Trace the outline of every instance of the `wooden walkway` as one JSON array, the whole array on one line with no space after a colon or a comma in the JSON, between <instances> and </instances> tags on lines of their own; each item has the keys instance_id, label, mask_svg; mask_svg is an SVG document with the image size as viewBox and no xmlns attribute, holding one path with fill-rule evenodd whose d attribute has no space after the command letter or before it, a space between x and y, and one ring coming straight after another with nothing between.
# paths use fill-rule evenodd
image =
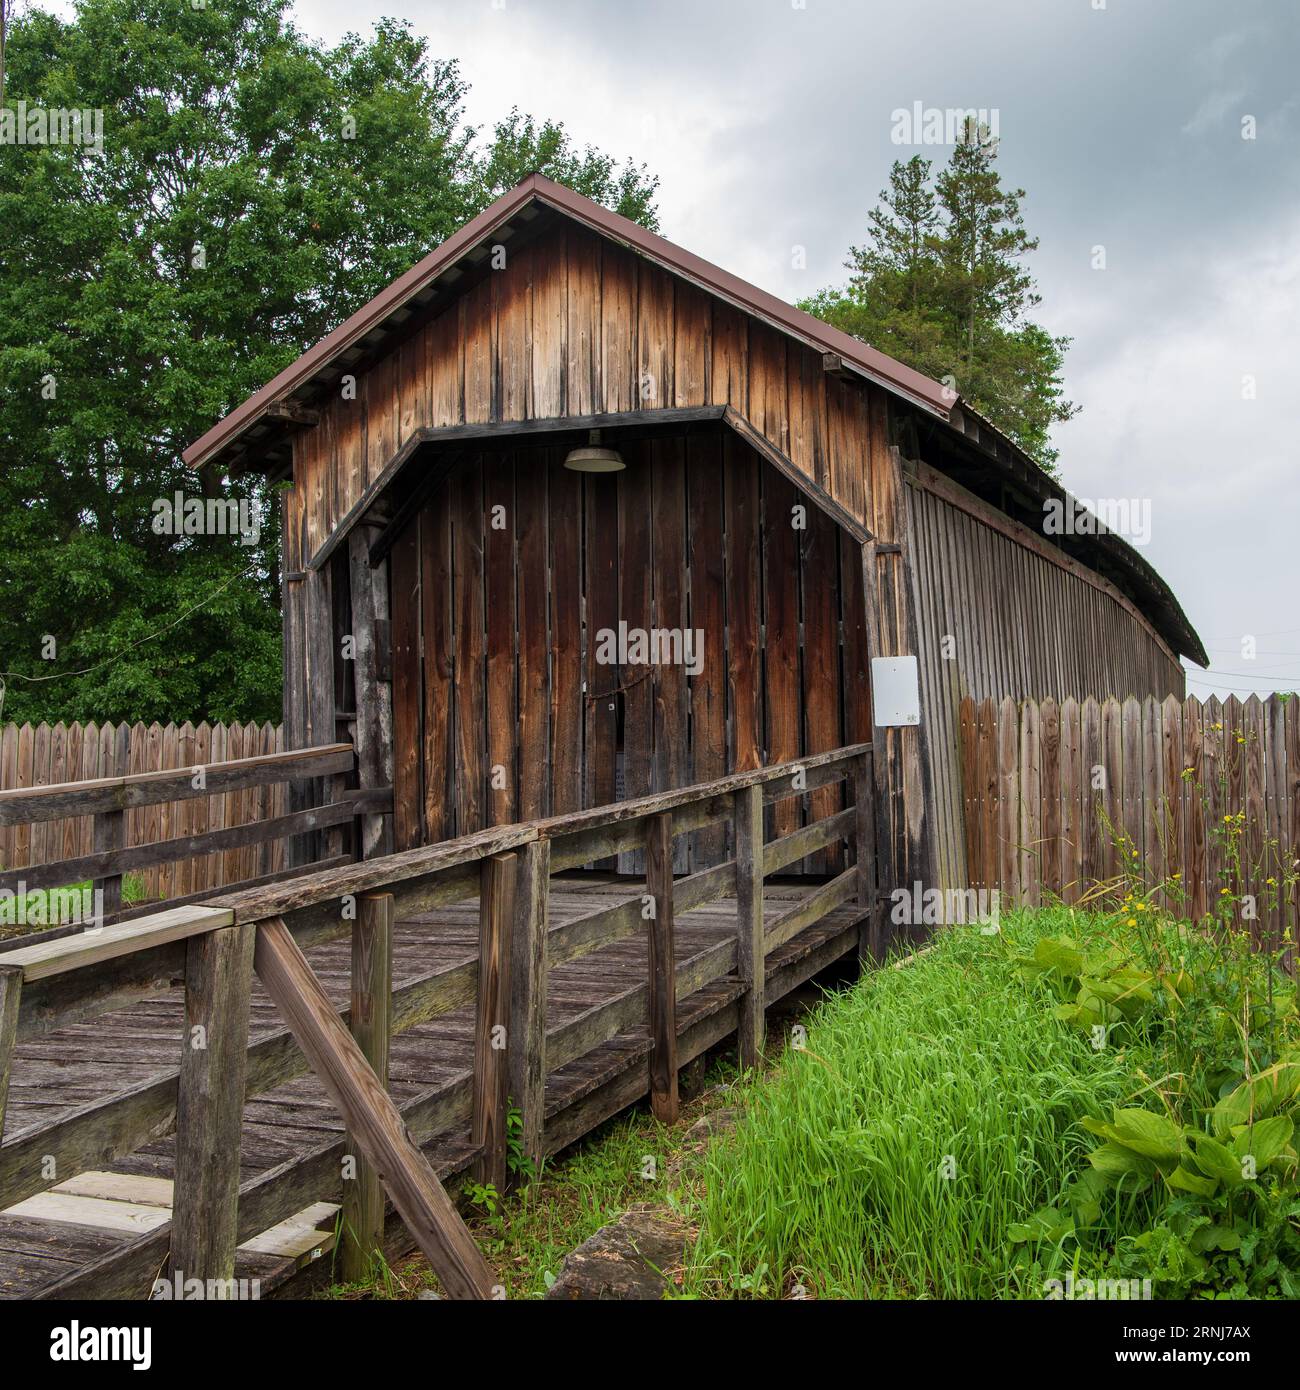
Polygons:
<instances>
[{"instance_id":1,"label":"wooden walkway","mask_svg":"<svg viewBox=\"0 0 1300 1390\"><path fill-rule=\"evenodd\" d=\"M565 817L498 827L435 845L307 872L294 879L0 952L0 1298L141 1298L169 1268L204 1282L257 1278L265 1295L329 1253L344 1219L343 1263L358 1272L387 1239L390 1252L413 1236L455 1297L491 1297L495 1279L440 1186L464 1173L502 1186L506 1180L507 1096L521 1116L517 1141L535 1160L558 1152L646 1094L660 1117L676 1118L678 1070L732 1035L743 1066L759 1060L766 1009L831 963L879 951L871 752L860 745ZM682 836L724 829L735 856L679 878L670 869ZM808 822L765 841L765 807L793 799ZM854 803L812 817L808 794L848 779ZM644 853L644 878L591 871L591 865Z\"/></svg>"},{"instance_id":2,"label":"wooden walkway","mask_svg":"<svg viewBox=\"0 0 1300 1390\"><path fill-rule=\"evenodd\" d=\"M0 1214L0 1297L23 1299L169 1220L174 1141L170 1135L104 1167L80 1174ZM15 1055L5 1136L10 1141L129 1089L146 1085L174 1068L181 1041L184 995L178 990L19 1045ZM649 1036L643 1028L616 1037L548 1075L546 1085L547 1151L553 1153L648 1092ZM309 1073L247 1102L243 1116L241 1182L314 1152L345 1128L316 1077ZM473 1067L473 1003L392 1038L389 1087L398 1103L465 1090ZM549 976L547 1030L577 1019L593 1007L646 987L646 940L633 936L556 967ZM395 989L424 974L461 967L478 953L479 920L476 898L397 923L393 952ZM305 1202L302 1213L240 1247L236 1277L261 1279L264 1293L332 1249L338 1201ZM847 905L785 943L768 960L768 1004L836 960L857 950L859 911ZM736 1029L737 980L724 977L706 985L678 1007L679 1064L684 1064ZM724 898L676 917L677 968L688 967L736 935L736 900ZM552 886L550 909L553 929L628 896L629 881L595 875L587 881L558 880ZM306 955L336 1004L346 1005L350 987L350 945L345 940L310 948ZM466 1120L425 1148L444 1177L460 1171L473 1154ZM283 1024L262 988L254 987L249 1043L274 1035ZM764 888L765 914L774 918L807 892L805 883L777 883Z\"/></svg>"}]
</instances>

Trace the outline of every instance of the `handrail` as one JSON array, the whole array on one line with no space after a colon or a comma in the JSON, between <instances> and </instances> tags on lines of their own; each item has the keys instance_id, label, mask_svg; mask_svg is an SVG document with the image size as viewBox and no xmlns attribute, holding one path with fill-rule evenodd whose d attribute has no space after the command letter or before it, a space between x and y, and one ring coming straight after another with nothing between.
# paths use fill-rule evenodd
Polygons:
<instances>
[{"instance_id":1,"label":"handrail","mask_svg":"<svg viewBox=\"0 0 1300 1390\"><path fill-rule=\"evenodd\" d=\"M128 810L173 801L206 797L273 782L320 777L350 770L354 753L351 743L336 743L303 750L290 750L223 762L197 762L189 767L106 778L0 791L0 825L18 825L62 818ZM194 776L201 767L204 773L201 785L194 785Z\"/></svg>"},{"instance_id":2,"label":"handrail","mask_svg":"<svg viewBox=\"0 0 1300 1390\"><path fill-rule=\"evenodd\" d=\"M318 832L328 832L323 858L338 859L344 853L355 817L382 808L385 796L391 804L391 789L346 790L356 755L349 742L218 762L197 762L189 767L0 792L0 827L90 816L93 827L94 852L0 871L0 892L21 894L88 881L102 894L101 922L127 915L139 920L140 912L122 913L122 879L126 873ZM209 797L299 779L325 779L328 795L314 798L322 803L285 814L127 847L127 812L148 806ZM211 895L212 889L171 902L173 908Z\"/></svg>"}]
</instances>

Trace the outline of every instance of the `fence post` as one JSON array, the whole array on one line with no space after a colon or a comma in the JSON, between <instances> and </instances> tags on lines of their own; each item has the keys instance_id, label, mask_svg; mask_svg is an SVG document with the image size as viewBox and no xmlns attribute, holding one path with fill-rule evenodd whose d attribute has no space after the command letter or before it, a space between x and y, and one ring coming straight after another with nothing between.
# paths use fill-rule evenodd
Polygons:
<instances>
[{"instance_id":1,"label":"fence post","mask_svg":"<svg viewBox=\"0 0 1300 1390\"><path fill-rule=\"evenodd\" d=\"M652 1045L649 1068L652 1111L662 1123L675 1123L678 1113L677 1044L673 913L672 816L670 812L651 817L647 830L645 855L647 889L654 902L653 914L649 921L649 1022Z\"/></svg>"},{"instance_id":2,"label":"fence post","mask_svg":"<svg viewBox=\"0 0 1300 1390\"><path fill-rule=\"evenodd\" d=\"M877 853L875 822L875 800L876 790L872 754L865 754L856 760L853 777L855 802L855 859L858 906L862 914L859 926L858 957L861 964L871 961L880 962L884 956L883 913L878 912Z\"/></svg>"},{"instance_id":3,"label":"fence post","mask_svg":"<svg viewBox=\"0 0 1300 1390\"><path fill-rule=\"evenodd\" d=\"M185 1279L228 1280L233 1277L236 1247L241 1142L255 927L248 925L221 928L189 939L186 958L184 1031L178 1085L171 1252L171 1272ZM218 1284L216 1296L222 1298L226 1291Z\"/></svg>"},{"instance_id":4,"label":"fence post","mask_svg":"<svg viewBox=\"0 0 1300 1390\"><path fill-rule=\"evenodd\" d=\"M550 840L541 839L525 844L517 854L515 909L510 957L510 993L507 1050L509 1096L522 1115L521 1143L525 1154L535 1165L543 1158L548 968L547 943L549 909Z\"/></svg>"},{"instance_id":5,"label":"fence post","mask_svg":"<svg viewBox=\"0 0 1300 1390\"><path fill-rule=\"evenodd\" d=\"M737 941L737 975L745 990L739 1001L738 1052L741 1069L755 1068L760 1064L765 1028L765 964L763 890L763 795L761 783L737 791L734 800L734 816L738 936Z\"/></svg>"},{"instance_id":6,"label":"fence post","mask_svg":"<svg viewBox=\"0 0 1300 1390\"><path fill-rule=\"evenodd\" d=\"M359 859L353 829L354 821L330 826L324 832L324 857L331 858L351 852L353 859ZM341 804L349 799L348 773L334 774L326 780L326 804L330 806Z\"/></svg>"},{"instance_id":7,"label":"fence post","mask_svg":"<svg viewBox=\"0 0 1300 1390\"><path fill-rule=\"evenodd\" d=\"M504 1193L507 1176L507 1047L508 1039L510 928L514 915L517 865L515 853L502 853L483 860L481 867L479 911L479 960L473 1081L472 1142L482 1148L475 1164L475 1179Z\"/></svg>"},{"instance_id":8,"label":"fence post","mask_svg":"<svg viewBox=\"0 0 1300 1390\"><path fill-rule=\"evenodd\" d=\"M363 896L352 932L350 1029L357 1044L382 1086L387 1089L391 1027L393 898L390 893ZM340 1274L345 1282L363 1282L373 1273L373 1259L382 1249L385 1208L384 1192L378 1175L349 1134L348 1155L354 1167L350 1178L345 1179L341 1221Z\"/></svg>"},{"instance_id":9,"label":"fence post","mask_svg":"<svg viewBox=\"0 0 1300 1390\"><path fill-rule=\"evenodd\" d=\"M16 1041L23 974L21 967L0 967L0 1141L3 1137L9 1082Z\"/></svg>"},{"instance_id":10,"label":"fence post","mask_svg":"<svg viewBox=\"0 0 1300 1390\"><path fill-rule=\"evenodd\" d=\"M93 818L93 850L96 854L125 849L125 812L120 810L97 813ZM93 886L103 892L102 909L105 918L120 911L122 904L122 877L120 873L96 881Z\"/></svg>"}]
</instances>

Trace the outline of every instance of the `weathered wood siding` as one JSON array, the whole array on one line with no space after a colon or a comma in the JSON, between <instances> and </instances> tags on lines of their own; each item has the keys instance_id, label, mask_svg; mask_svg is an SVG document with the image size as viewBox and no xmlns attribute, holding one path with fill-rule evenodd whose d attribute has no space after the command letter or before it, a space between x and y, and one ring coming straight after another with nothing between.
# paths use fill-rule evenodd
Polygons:
<instances>
[{"instance_id":1,"label":"weathered wood siding","mask_svg":"<svg viewBox=\"0 0 1300 1390\"><path fill-rule=\"evenodd\" d=\"M417 515L394 551L394 622L423 632L422 643L394 640L395 790L399 849L499 824L563 813L682 786L871 738L861 544L826 518L731 431L620 443L629 467L616 475L582 475L563 468L563 451L542 446L468 459ZM597 660L597 634L628 627L699 630L703 668L693 676L680 664L610 666ZM788 800L773 809L778 834L840 808L840 788L811 792L808 809ZM720 826L679 844L678 870L720 862L726 851ZM837 849L807 861L808 871L828 872L841 867Z\"/></svg>"},{"instance_id":2,"label":"weathered wood siding","mask_svg":"<svg viewBox=\"0 0 1300 1390\"><path fill-rule=\"evenodd\" d=\"M912 591L918 622L923 721L929 732L929 772L935 816L936 868L943 886L965 887L969 882L962 822L963 784L982 777L980 766L962 767L957 717L960 699L1063 699L1096 690L1136 698L1184 696L1184 675L1180 663L1147 621L1115 587L1041 537L922 465L908 469L908 530L912 568Z\"/></svg>"},{"instance_id":3,"label":"weathered wood siding","mask_svg":"<svg viewBox=\"0 0 1300 1390\"><path fill-rule=\"evenodd\" d=\"M825 371L821 355L623 249L575 226L556 229L510 255L503 269L488 272L452 306L355 379L355 393L340 391L324 408L321 423L297 436L289 522L303 563L310 559L414 429L708 405L732 405L801 471L865 525L872 525L873 464L868 457L870 400L883 394L865 382L844 380Z\"/></svg>"}]
</instances>

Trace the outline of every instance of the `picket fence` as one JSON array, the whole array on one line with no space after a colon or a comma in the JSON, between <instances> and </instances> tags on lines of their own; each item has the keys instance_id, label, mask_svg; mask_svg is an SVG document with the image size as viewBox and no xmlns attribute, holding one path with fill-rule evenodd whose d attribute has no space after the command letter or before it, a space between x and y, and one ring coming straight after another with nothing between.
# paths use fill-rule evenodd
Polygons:
<instances>
[{"instance_id":1,"label":"picket fence","mask_svg":"<svg viewBox=\"0 0 1300 1390\"><path fill-rule=\"evenodd\" d=\"M1000 890L1005 900L1037 906L1051 895L1076 904L1093 885L1136 871L1146 888L1158 888L1161 901L1174 897L1195 921L1215 912L1220 897L1233 899L1258 936L1274 942L1297 922L1296 882L1300 855L1300 699L1275 694L1265 699L1107 699L961 702L959 713L962 784L968 870L972 886Z\"/></svg>"}]
</instances>

